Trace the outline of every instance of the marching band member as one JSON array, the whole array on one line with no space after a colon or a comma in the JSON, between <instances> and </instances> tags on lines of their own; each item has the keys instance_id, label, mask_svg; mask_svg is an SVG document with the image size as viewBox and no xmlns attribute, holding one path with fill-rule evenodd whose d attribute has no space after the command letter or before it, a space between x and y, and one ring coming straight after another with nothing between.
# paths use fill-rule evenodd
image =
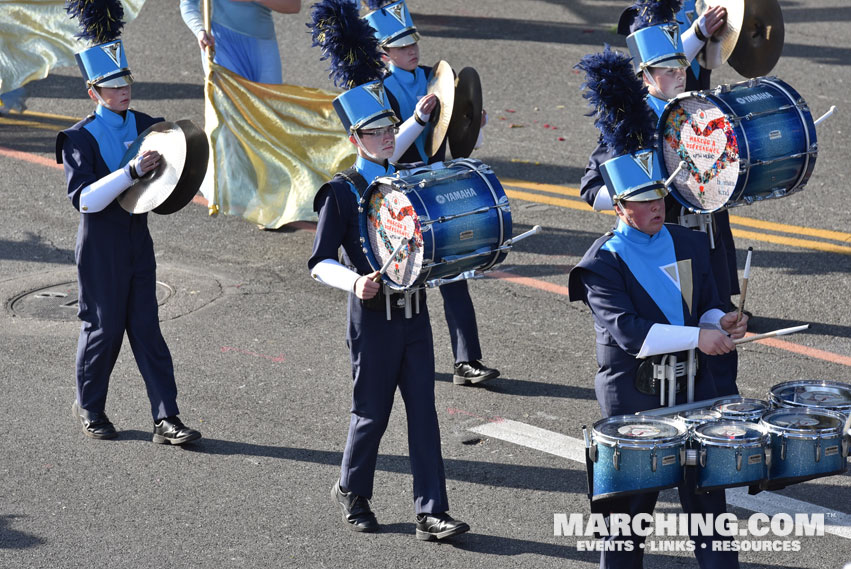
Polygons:
<instances>
[{"instance_id":1,"label":"marching band member","mask_svg":"<svg viewBox=\"0 0 851 569\"><path fill-rule=\"evenodd\" d=\"M76 259L79 289L79 317L82 321L76 360L76 398L73 409L87 436L97 439L111 439L118 434L105 412L109 380L126 332L147 390L154 421L153 443L181 444L200 438L199 432L184 425L178 417L177 392L171 355L159 328L156 292L156 264L152 240L147 225L147 214L130 214L119 205L116 198L139 179L159 166L161 156L155 151L144 151L122 167L121 160L128 146L148 127L163 120L129 109L133 79L119 35L122 25L123 10L119 1L89 1L69 1L68 13L89 25L81 35L97 44L75 55L88 88L88 95L97 105L95 112L72 127L59 133L56 143L57 162L64 163L69 200L81 214L76 246Z\"/></svg>"},{"instance_id":2,"label":"marching band member","mask_svg":"<svg viewBox=\"0 0 851 569\"><path fill-rule=\"evenodd\" d=\"M617 226L596 241L569 275L569 300L586 302L593 316L597 338L597 359L599 367L595 381L597 399L604 417L634 413L659 406L658 380L648 380L639 372L643 358L697 349L699 358L734 351L733 339L744 336L748 319L737 320L736 311L724 314L710 270L708 244L705 234L664 223L664 198L667 193L656 151L646 147L653 138L655 118L641 101L646 91L631 71L628 57L608 49L604 53L586 56L578 66L586 72L589 92L585 95L595 107L603 140L616 156L602 164L601 172L618 217ZM696 494L689 480L678 488L684 512L722 514L726 508L724 491ZM601 555L601 567L642 567L644 537L614 535L606 539L634 541L632 551L604 551ZM710 542L719 536L691 536L696 544L695 553L701 567L738 567L736 552L715 551ZM651 492L609 500L607 511L631 514L652 513L659 493ZM695 400L718 396L713 377L698 369ZM683 389L677 402L685 402Z\"/></svg>"},{"instance_id":3,"label":"marching band member","mask_svg":"<svg viewBox=\"0 0 851 569\"><path fill-rule=\"evenodd\" d=\"M358 200L373 179L396 171L389 160L395 149L396 118L380 80L381 63L376 44L367 24L358 18L357 8L347 0L324 0L312 7L313 44L321 47L325 56L330 56L336 84L350 88L334 100L334 107L358 154L354 167L335 176L318 190L313 205L319 217L313 251L308 263L312 276L324 284L348 291L348 341L352 361L353 393L350 426L339 479L331 491L352 531L373 532L380 528L370 505L379 444L388 423L397 386L405 403L416 516L416 538L423 540L443 539L469 531L469 525L449 516L438 419L435 407L433 341L424 291L420 290L420 311L408 319L398 303L405 294L391 294L391 318L386 318L384 293L379 283L379 273L371 269L360 243ZM338 262L338 248L343 247L343 263Z\"/></svg>"},{"instance_id":4,"label":"marching band member","mask_svg":"<svg viewBox=\"0 0 851 569\"><path fill-rule=\"evenodd\" d=\"M628 10L636 15L631 24L633 32L627 39L635 74L640 75L648 91L645 101L659 118L669 100L684 92L689 59L679 35L679 28L673 18L680 5L679 0L639 0ZM728 213L724 211L709 215L714 228L714 244L709 251L712 273L723 306L726 310L732 306L730 295L739 293L738 278L733 240ZM600 165L615 155L603 142L599 142L591 155L580 185L580 194L597 211L612 209L612 204L601 174ZM736 351L729 354L708 359L706 364L717 377L719 395L733 395L739 393L735 381L738 359ZM671 196L666 199L666 222L680 223L681 205ZM715 18L709 20L709 33L720 33L725 22L715 14ZM686 219L693 220L693 216L682 219L686 227L696 227L696 223L687 224ZM702 18L691 27L697 29L702 22Z\"/></svg>"},{"instance_id":5,"label":"marching band member","mask_svg":"<svg viewBox=\"0 0 851 569\"><path fill-rule=\"evenodd\" d=\"M392 161L404 163L422 162L435 163L446 159L446 138L434 156L429 156L425 147L428 133L432 126L429 122L437 101L435 94L427 94L428 79L432 68L419 65L419 36L404 0L388 3L380 1L368 2L374 10L363 17L372 27L390 71L383 80L394 112L405 121L397 138L397 149ZM467 281L462 280L439 287L444 303L444 312L448 327L455 361L453 383L457 385L476 384L499 377L500 372L481 363L482 355L475 312Z\"/></svg>"}]
</instances>

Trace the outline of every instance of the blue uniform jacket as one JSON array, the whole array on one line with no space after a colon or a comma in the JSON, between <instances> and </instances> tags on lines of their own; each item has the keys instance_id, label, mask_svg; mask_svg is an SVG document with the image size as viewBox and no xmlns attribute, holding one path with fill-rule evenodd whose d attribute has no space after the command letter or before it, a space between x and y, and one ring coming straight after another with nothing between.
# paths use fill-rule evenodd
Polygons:
<instances>
[{"instance_id":1,"label":"blue uniform jacket","mask_svg":"<svg viewBox=\"0 0 851 569\"><path fill-rule=\"evenodd\" d=\"M597 399L605 416L630 413L659 407L658 397L641 394L633 387L640 362L636 357L652 325L656 323L669 324L668 320L617 253L601 248L613 235L610 231L595 242L569 274L569 293L571 301L584 301L592 310L596 335L598 370L596 381ZM710 273L708 241L705 234L674 225L665 225L672 237L677 261L692 259L692 311L683 300L684 326L697 326L702 314L713 308L722 308ZM696 400L716 395L711 379L696 382Z\"/></svg>"}]
</instances>

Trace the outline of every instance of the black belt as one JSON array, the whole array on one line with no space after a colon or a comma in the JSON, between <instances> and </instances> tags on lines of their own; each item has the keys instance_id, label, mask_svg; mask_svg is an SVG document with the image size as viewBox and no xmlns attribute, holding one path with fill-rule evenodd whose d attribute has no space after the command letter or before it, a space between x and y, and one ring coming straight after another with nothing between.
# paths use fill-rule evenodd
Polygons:
<instances>
[{"instance_id":1,"label":"black belt","mask_svg":"<svg viewBox=\"0 0 851 569\"><path fill-rule=\"evenodd\" d=\"M367 300L361 300L361 303L364 308L374 311L386 312L386 297L383 285L377 294L372 298ZM405 306L405 292L389 294L391 311L404 310ZM417 295L421 295L419 299L421 303L425 300L425 291L422 289L417 289L410 294L409 300L412 304L412 308L415 309L417 300Z\"/></svg>"},{"instance_id":2,"label":"black belt","mask_svg":"<svg viewBox=\"0 0 851 569\"><path fill-rule=\"evenodd\" d=\"M639 366L636 374L635 385L636 389L643 394L652 396L659 395L661 380L654 377L653 371L655 366L660 364L665 355L656 355L643 360ZM678 393L686 389L687 385L688 366L688 352L681 352L671 355L676 356L677 366L675 384L675 390ZM695 368L697 368L697 357L695 354Z\"/></svg>"}]
</instances>

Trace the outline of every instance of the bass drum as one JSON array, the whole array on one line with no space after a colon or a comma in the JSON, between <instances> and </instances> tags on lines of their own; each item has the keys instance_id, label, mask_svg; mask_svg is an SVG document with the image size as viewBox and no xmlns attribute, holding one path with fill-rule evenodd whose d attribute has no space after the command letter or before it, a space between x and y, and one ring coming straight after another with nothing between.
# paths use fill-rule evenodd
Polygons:
<instances>
[{"instance_id":1,"label":"bass drum","mask_svg":"<svg viewBox=\"0 0 851 569\"><path fill-rule=\"evenodd\" d=\"M490 269L504 261L509 248L503 245L513 236L510 208L505 192L490 167L477 160L461 159L410 170L401 170L394 176L377 178L365 191L360 201L360 231L363 250L372 268L378 270L387 262L402 240L408 240L408 244L397 255L384 276L385 283L397 290L421 287L430 279L455 277L468 271Z\"/></svg>"},{"instance_id":2,"label":"bass drum","mask_svg":"<svg viewBox=\"0 0 851 569\"><path fill-rule=\"evenodd\" d=\"M667 104L660 118L659 133L666 179L683 161L686 165L674 179L671 194L687 209L702 214L766 199L784 197L805 187L812 173L817 157L817 141L815 125L810 110L801 96L782 80L772 77L763 77L732 85L723 85L709 91L683 93Z\"/></svg>"}]
</instances>

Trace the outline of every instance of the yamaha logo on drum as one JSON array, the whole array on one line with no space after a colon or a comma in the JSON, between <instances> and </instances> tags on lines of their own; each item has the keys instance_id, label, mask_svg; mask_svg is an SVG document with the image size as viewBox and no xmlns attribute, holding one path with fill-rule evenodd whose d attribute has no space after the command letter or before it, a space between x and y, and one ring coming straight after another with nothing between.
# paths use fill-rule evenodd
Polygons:
<instances>
[{"instance_id":1,"label":"yamaha logo on drum","mask_svg":"<svg viewBox=\"0 0 851 569\"><path fill-rule=\"evenodd\" d=\"M477 196L476 191L472 188L464 188L466 189L435 195L435 201L439 204L443 204L460 200L472 198Z\"/></svg>"},{"instance_id":2,"label":"yamaha logo on drum","mask_svg":"<svg viewBox=\"0 0 851 569\"><path fill-rule=\"evenodd\" d=\"M743 104L747 103L773 99L773 97L770 93L764 92L751 95L747 95L742 97L737 97L736 100L739 104Z\"/></svg>"}]
</instances>

